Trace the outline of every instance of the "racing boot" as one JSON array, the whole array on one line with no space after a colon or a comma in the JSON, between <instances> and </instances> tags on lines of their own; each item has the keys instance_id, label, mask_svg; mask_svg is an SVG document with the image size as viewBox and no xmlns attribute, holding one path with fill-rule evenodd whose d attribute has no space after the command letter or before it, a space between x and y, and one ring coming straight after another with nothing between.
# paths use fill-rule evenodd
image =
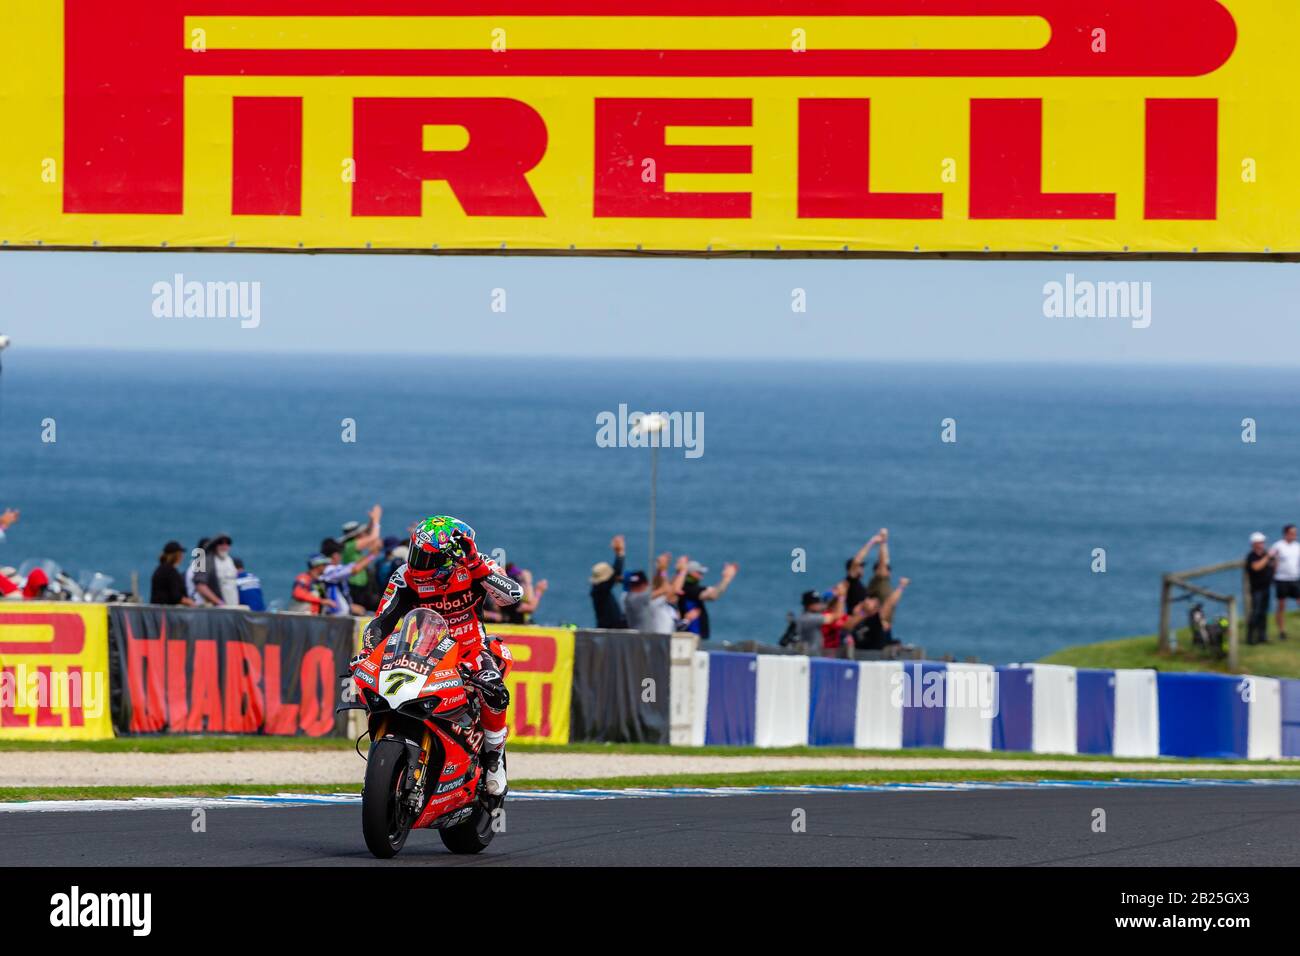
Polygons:
<instances>
[{"instance_id":1,"label":"racing boot","mask_svg":"<svg viewBox=\"0 0 1300 956\"><path fill-rule=\"evenodd\" d=\"M483 761L486 772L485 779L486 792L492 796L500 796L505 794L507 787L505 748L507 730L503 729L497 731L485 730L485 745L483 753Z\"/></svg>"}]
</instances>

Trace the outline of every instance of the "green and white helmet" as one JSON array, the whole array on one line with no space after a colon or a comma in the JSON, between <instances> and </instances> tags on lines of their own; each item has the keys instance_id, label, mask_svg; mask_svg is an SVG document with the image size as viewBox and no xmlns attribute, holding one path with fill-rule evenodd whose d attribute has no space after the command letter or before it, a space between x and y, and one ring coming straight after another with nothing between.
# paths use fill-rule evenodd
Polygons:
<instances>
[{"instance_id":1,"label":"green and white helmet","mask_svg":"<svg viewBox=\"0 0 1300 956\"><path fill-rule=\"evenodd\" d=\"M408 560L409 569L418 575L440 579L448 577L458 561L464 560L466 554L461 542L462 537L473 540L475 536L473 528L459 519L445 515L437 515L422 520L415 527L411 536Z\"/></svg>"}]
</instances>

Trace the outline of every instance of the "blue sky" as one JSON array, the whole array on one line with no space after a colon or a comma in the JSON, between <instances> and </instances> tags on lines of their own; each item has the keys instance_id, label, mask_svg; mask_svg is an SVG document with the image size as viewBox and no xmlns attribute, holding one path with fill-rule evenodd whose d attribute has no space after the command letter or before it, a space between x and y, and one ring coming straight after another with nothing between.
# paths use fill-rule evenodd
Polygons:
<instances>
[{"instance_id":1,"label":"blue sky","mask_svg":"<svg viewBox=\"0 0 1300 956\"><path fill-rule=\"evenodd\" d=\"M0 330L22 347L301 352L348 352L599 357L1150 363L1300 364L1300 266L1292 264L1189 262L1079 262L591 259L569 258L26 252L0 252ZM242 330L238 320L155 318L152 287L180 272L189 280L261 282L261 325ZM1080 280L1151 282L1151 327L1137 330L1125 319L1050 319L1043 316L1044 284L1064 281L1068 272ZM806 293L806 312L791 310L796 288ZM498 289L505 292L505 312L493 312L493 301Z\"/></svg>"}]
</instances>

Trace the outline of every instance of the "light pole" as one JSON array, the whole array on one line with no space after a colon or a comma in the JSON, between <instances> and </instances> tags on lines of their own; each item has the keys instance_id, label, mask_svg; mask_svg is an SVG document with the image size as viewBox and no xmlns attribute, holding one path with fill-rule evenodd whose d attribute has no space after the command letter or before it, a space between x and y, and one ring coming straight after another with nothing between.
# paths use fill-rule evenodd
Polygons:
<instances>
[{"instance_id":1,"label":"light pole","mask_svg":"<svg viewBox=\"0 0 1300 956\"><path fill-rule=\"evenodd\" d=\"M657 479L659 442L658 435L667 423L666 417L659 413L653 413L643 416L636 427L651 440L651 460L649 506L648 551L647 570L655 568L655 537L657 494Z\"/></svg>"}]
</instances>

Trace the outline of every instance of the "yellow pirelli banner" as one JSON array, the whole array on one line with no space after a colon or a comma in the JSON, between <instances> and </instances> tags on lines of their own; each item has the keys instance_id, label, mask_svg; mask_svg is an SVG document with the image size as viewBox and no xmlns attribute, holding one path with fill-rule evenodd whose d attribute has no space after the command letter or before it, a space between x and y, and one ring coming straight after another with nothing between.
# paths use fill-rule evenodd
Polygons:
<instances>
[{"instance_id":1,"label":"yellow pirelli banner","mask_svg":"<svg viewBox=\"0 0 1300 956\"><path fill-rule=\"evenodd\" d=\"M569 629L531 626L489 625L490 634L503 640L512 662L506 681L511 697L509 716L510 739L537 743L564 744L569 742L575 642L574 632Z\"/></svg>"},{"instance_id":2,"label":"yellow pirelli banner","mask_svg":"<svg viewBox=\"0 0 1300 956\"><path fill-rule=\"evenodd\" d=\"M296 249L767 252L1294 254L1300 252L1300 82L1297 69L1300 5L1294 0L748 0L317 0L29 0L8 5L0 43L0 92L6 132L0 151L0 241L9 246Z\"/></svg>"},{"instance_id":3,"label":"yellow pirelli banner","mask_svg":"<svg viewBox=\"0 0 1300 956\"><path fill-rule=\"evenodd\" d=\"M0 739L37 740L93 740L113 737L108 660L107 614L106 606L35 602L0 602Z\"/></svg>"}]
</instances>

